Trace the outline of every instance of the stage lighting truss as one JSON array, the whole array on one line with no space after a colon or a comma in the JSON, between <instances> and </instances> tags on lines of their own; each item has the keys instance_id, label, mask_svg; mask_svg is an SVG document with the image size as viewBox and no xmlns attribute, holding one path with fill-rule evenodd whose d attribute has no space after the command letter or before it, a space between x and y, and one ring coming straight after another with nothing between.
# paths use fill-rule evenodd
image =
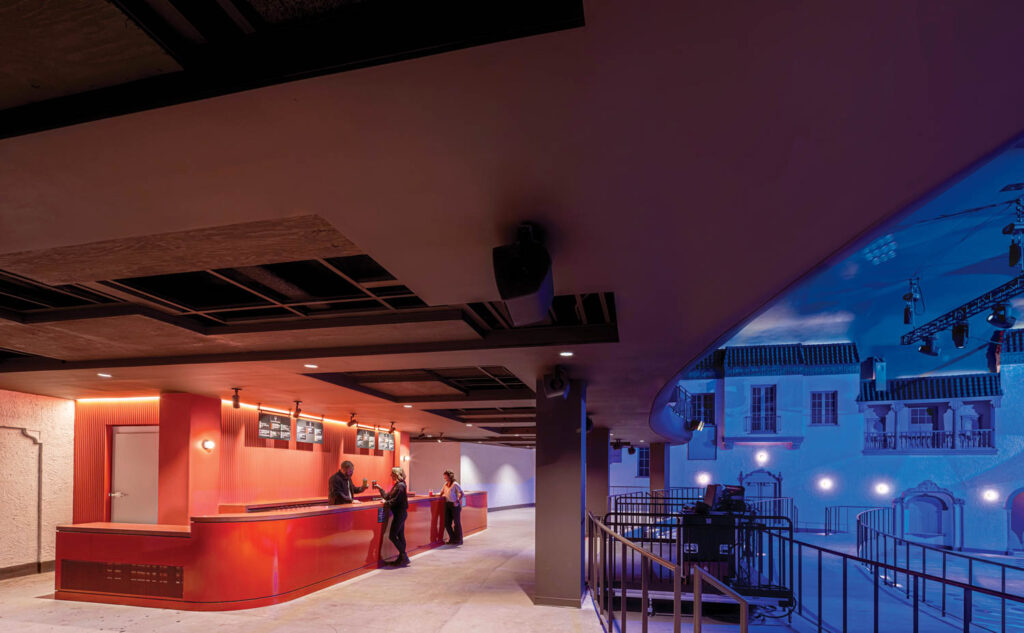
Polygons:
<instances>
[{"instance_id":1,"label":"stage lighting truss","mask_svg":"<svg viewBox=\"0 0 1024 633\"><path fill-rule=\"evenodd\" d=\"M902 345L909 345L935 335L960 323L965 322L971 317L987 311L1006 311L1012 298L1024 294L1024 273L1008 282L997 287L912 330L901 336L900 341ZM1006 327L994 320L990 319L990 323L999 327Z\"/></svg>"}]
</instances>

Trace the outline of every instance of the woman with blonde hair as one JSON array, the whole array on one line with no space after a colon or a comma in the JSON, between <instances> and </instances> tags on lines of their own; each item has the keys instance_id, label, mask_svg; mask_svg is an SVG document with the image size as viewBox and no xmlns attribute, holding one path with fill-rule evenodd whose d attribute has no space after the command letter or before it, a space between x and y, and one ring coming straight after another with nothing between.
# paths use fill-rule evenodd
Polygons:
<instances>
[{"instance_id":1,"label":"woman with blonde hair","mask_svg":"<svg viewBox=\"0 0 1024 633\"><path fill-rule=\"evenodd\" d=\"M391 510L392 518L389 534L389 539L395 546L399 553L397 559L387 564L395 566L407 566L410 562L406 550L406 541L404 533L404 526L408 512L408 501L405 471L398 466L391 469L391 477L394 483L390 490L386 492L379 485L375 485L381 495L386 506Z\"/></svg>"}]
</instances>

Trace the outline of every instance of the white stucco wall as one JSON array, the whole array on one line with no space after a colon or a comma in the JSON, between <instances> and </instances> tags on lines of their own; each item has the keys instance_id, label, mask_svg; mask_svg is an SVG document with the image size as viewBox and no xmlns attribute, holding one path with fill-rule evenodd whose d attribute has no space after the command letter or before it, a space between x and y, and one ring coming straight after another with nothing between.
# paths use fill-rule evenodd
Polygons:
<instances>
[{"instance_id":1,"label":"white stucco wall","mask_svg":"<svg viewBox=\"0 0 1024 633\"><path fill-rule=\"evenodd\" d=\"M490 509L535 503L535 451L531 449L464 443L461 446L461 482L464 489L468 491L482 490L488 492L488 505Z\"/></svg>"},{"instance_id":2,"label":"white stucco wall","mask_svg":"<svg viewBox=\"0 0 1024 633\"><path fill-rule=\"evenodd\" d=\"M1024 365L1004 365L1001 370L1002 402L995 412L996 454L975 454L943 452L932 454L864 454L864 416L857 408L858 377L854 375L836 376L793 376L731 377L721 381L707 380L685 381L684 386L693 393L709 392L717 385L716 404L721 415L719 431L730 437L742 437L745 416L749 415L751 385L778 384L778 408L784 436L799 434L804 438L799 448L768 444L738 445L731 449L719 448L716 461L689 461L685 444L669 448L669 486L695 486L697 473L708 472L714 482L736 484L739 473L758 469L755 454L763 449L770 457L764 468L783 477L783 496L792 496L799 510L801 523L810 528L822 526L826 505L890 505L893 498L929 479L964 500L965 545L969 548L1003 550L1007 547L1008 517L1004 505L1011 493L1024 487ZM810 426L810 391L838 390L838 427ZM836 485L828 492L818 489L817 482L822 475L832 478ZM1000 494L996 502L982 500L982 492L991 487ZM881 481L890 485L892 493L879 496L873 488Z\"/></svg>"},{"instance_id":3,"label":"white stucco wall","mask_svg":"<svg viewBox=\"0 0 1024 633\"><path fill-rule=\"evenodd\" d=\"M75 405L73 401L0 390L0 426L28 428L32 436L43 441L42 522L42 561L54 560L55 525L72 521L73 434ZM0 569L35 562L37 554L37 489L39 461L37 444L18 430L3 428L0 432L0 542Z\"/></svg>"}]
</instances>

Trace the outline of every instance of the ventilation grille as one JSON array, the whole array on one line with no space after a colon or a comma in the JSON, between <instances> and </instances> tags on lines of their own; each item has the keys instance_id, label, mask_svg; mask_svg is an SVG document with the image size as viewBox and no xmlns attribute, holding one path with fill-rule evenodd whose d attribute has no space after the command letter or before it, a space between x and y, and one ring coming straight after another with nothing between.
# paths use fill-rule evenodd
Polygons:
<instances>
[{"instance_id":1,"label":"ventilation grille","mask_svg":"<svg viewBox=\"0 0 1024 633\"><path fill-rule=\"evenodd\" d=\"M71 591L87 591L103 593L170 598L183 598L183 568L179 566L93 562L88 561L61 560L61 589Z\"/></svg>"}]
</instances>

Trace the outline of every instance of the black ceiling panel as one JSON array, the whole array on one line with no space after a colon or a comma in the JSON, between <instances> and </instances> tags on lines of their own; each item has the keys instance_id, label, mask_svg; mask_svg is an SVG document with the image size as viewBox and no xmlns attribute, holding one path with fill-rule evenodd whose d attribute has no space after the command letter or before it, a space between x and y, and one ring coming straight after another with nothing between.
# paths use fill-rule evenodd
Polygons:
<instances>
[{"instance_id":1,"label":"black ceiling panel","mask_svg":"<svg viewBox=\"0 0 1024 633\"><path fill-rule=\"evenodd\" d=\"M353 255L355 256L328 258L327 262L358 283L365 283L396 280L390 273L368 255Z\"/></svg>"},{"instance_id":2,"label":"black ceiling panel","mask_svg":"<svg viewBox=\"0 0 1024 633\"><path fill-rule=\"evenodd\" d=\"M366 297L365 293L356 286L348 282L322 264L316 261L309 260L265 265L261 267L288 283L299 288L310 297L320 299L344 299Z\"/></svg>"},{"instance_id":3,"label":"black ceiling panel","mask_svg":"<svg viewBox=\"0 0 1024 633\"><path fill-rule=\"evenodd\" d=\"M194 310L206 310L210 309L269 305L269 302L248 291L205 271L198 271L116 280L122 285Z\"/></svg>"}]
</instances>

